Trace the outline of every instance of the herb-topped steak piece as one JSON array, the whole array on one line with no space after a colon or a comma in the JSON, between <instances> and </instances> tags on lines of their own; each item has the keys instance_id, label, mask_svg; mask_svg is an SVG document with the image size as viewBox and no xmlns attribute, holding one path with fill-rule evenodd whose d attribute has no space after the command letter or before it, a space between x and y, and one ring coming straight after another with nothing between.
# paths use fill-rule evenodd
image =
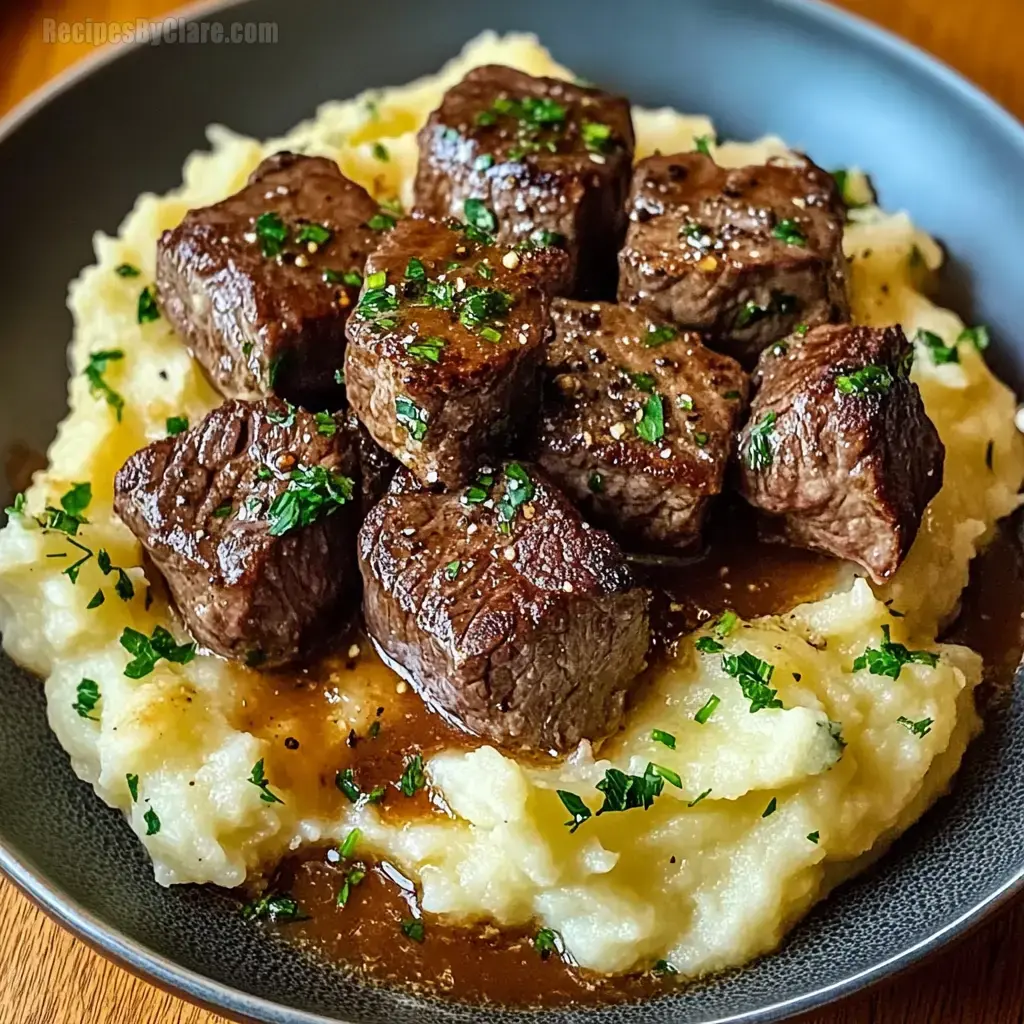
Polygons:
<instances>
[{"instance_id":1,"label":"herb-topped steak piece","mask_svg":"<svg viewBox=\"0 0 1024 1024\"><path fill-rule=\"evenodd\" d=\"M625 99L558 79L534 77L504 66L477 67L446 94L419 134L420 157L415 187L416 210L434 217L469 217L466 200L480 199L497 215L499 243L538 241L564 246L571 258L570 295L608 297L615 291L615 256L625 232L624 204L629 185L634 143L629 103Z\"/></svg>"},{"instance_id":2,"label":"herb-topped steak piece","mask_svg":"<svg viewBox=\"0 0 1024 1024\"><path fill-rule=\"evenodd\" d=\"M731 169L722 167L700 152L670 156L652 156L637 164L628 203L629 225L625 245L619 255L619 301L644 306L682 325L712 333L715 346L752 366L760 351L801 323L812 327L849 318L842 239L846 211L832 176L804 158Z\"/></svg>"},{"instance_id":3,"label":"herb-topped steak piece","mask_svg":"<svg viewBox=\"0 0 1024 1024\"><path fill-rule=\"evenodd\" d=\"M276 398L254 403L230 400L209 414L199 425L180 435L155 442L130 457L115 478L115 509L163 574L182 615L196 639L215 652L257 666L275 666L306 657L343 629L358 602L359 586L354 559L358 512L356 440L339 415L306 413Z\"/></svg>"},{"instance_id":4,"label":"herb-topped steak piece","mask_svg":"<svg viewBox=\"0 0 1024 1024\"><path fill-rule=\"evenodd\" d=\"M538 436L537 460L584 512L614 531L626 544L639 542L656 547L681 547L697 540L710 499L721 492L741 414L746 406L748 379L734 359L710 351L695 332L682 332L629 307L558 299L553 303L554 340L548 345L547 380Z\"/></svg>"},{"instance_id":5,"label":"herb-topped steak piece","mask_svg":"<svg viewBox=\"0 0 1024 1024\"><path fill-rule=\"evenodd\" d=\"M468 481L480 456L500 450L517 427L532 416L537 402L537 376L549 327L549 291L565 271L566 255L553 247L518 251L497 244L485 230L462 223L407 219L391 232L368 260L364 290L349 323L345 373L349 402L376 442L412 470L421 482L456 487Z\"/></svg>"},{"instance_id":6,"label":"herb-topped steak piece","mask_svg":"<svg viewBox=\"0 0 1024 1024\"><path fill-rule=\"evenodd\" d=\"M365 589L364 610L368 631L385 658L432 707L474 733L511 748L568 752L582 739L600 740L616 729L628 695L644 663L649 640L648 592L636 586L622 554L607 534L587 525L567 499L531 464L511 462L498 469L481 471L474 484L462 493L437 494L421 488L401 469L389 492L366 519L359 533L359 554Z\"/></svg>"},{"instance_id":7,"label":"herb-topped steak piece","mask_svg":"<svg viewBox=\"0 0 1024 1024\"><path fill-rule=\"evenodd\" d=\"M755 379L757 390L739 445L741 492L753 506L779 519L785 538L796 545L814 548L861 564L878 583L891 576L907 553L917 533L925 507L941 488L945 448L926 412L917 386L908 377L914 350L899 327L874 328L844 325L820 327L762 354Z\"/></svg>"},{"instance_id":8,"label":"herb-topped steak piece","mask_svg":"<svg viewBox=\"0 0 1024 1024\"><path fill-rule=\"evenodd\" d=\"M345 392L338 378L343 364L345 341L344 326L359 290L365 257L394 219L381 212L365 190L343 176L333 160L280 153L263 161L240 192L218 204L188 212L179 226L162 234L157 247L157 298L168 320L184 337L215 387L226 397L251 399L273 394L312 407L340 408Z\"/></svg>"}]
</instances>

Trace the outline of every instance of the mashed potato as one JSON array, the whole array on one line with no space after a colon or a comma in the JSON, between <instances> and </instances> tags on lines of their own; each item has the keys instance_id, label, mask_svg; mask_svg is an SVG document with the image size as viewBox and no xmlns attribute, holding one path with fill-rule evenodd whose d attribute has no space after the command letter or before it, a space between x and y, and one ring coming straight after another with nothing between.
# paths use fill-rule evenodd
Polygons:
<instances>
[{"instance_id":1,"label":"mashed potato","mask_svg":"<svg viewBox=\"0 0 1024 1024\"><path fill-rule=\"evenodd\" d=\"M165 321L137 324L138 290L153 278L155 238L191 208L214 202L238 189L260 158L284 146L330 157L376 195L409 201L416 158L415 131L446 89L476 63L499 62L537 74L569 75L531 38L486 36L436 77L351 101L329 103L287 136L264 144L212 127L211 150L188 159L182 188L164 197L142 195L115 238L96 236L96 262L72 285L71 410L27 496L26 514L14 514L0 536L0 624L9 654L45 679L50 722L80 776L107 802L123 810L150 854L160 883L211 882L231 887L301 844L340 837L358 824L368 850L392 859L420 883L424 910L457 922L487 917L509 926L535 920L558 931L578 963L602 972L628 971L664 957L684 976L736 965L774 946L798 916L921 814L946 788L979 724L972 693L981 676L981 658L963 647L935 644L939 629L955 610L973 557L1000 518L1016 507L1024 468L1024 446L1013 425L1015 401L971 344L960 344L960 362L938 366L921 350L912 371L947 450L945 480L906 563L885 589L857 579L846 590L778 616L740 624L720 640L729 655L746 651L772 664L781 707L755 713L717 654L701 654L690 637L629 720L627 730L596 759L586 745L557 769L523 765L491 748L443 752L429 760L428 773L453 815L398 826L369 807L323 808L298 778L276 763L269 739L237 716L242 672L202 654L184 667L163 661L143 680L128 680L119 636L127 625L147 633L174 620L156 589L151 603L139 545L111 512L113 475L128 454L166 433L166 418L183 415L196 423L218 399ZM868 207L858 211L846 235L857 321L930 329L952 344L963 326L954 314L933 305L916 287L942 253L906 216ZM610 766L641 774L649 760L679 774L649 811L595 816L570 833L558 789L574 792L596 810L596 784ZM83 563L76 583L61 571L81 555L61 533L42 532L32 519L77 482L89 480L94 495L76 540L90 552L103 548L132 581L135 597L122 601L95 556ZM636 109L638 154L692 149L695 136L714 134L708 118ZM326 727L346 732L367 722L379 685L395 685L377 670L351 673ZM895 641L938 654L937 664L907 664L896 681L852 668L857 657L880 642L885 625ZM720 163L741 164L787 152L779 139L714 147ZM93 352L113 349L124 356L107 362L102 378L125 399L122 419L84 375ZM268 804L247 779L261 757L284 803ZM89 719L74 710L81 679L96 681L100 697ZM714 694L721 701L704 725L694 718ZM675 749L651 741L653 728L675 735ZM142 268L138 279L113 272L124 261ZM381 139L390 159L373 155ZM99 589L103 605L86 608ZM135 801L127 777L138 776Z\"/></svg>"}]
</instances>

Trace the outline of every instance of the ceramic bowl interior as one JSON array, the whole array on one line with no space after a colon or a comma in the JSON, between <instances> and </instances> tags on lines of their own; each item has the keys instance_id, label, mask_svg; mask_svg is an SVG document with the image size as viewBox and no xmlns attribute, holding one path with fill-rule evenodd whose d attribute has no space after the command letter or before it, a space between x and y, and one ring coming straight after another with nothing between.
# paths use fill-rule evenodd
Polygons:
<instances>
[{"instance_id":1,"label":"ceramic bowl interior","mask_svg":"<svg viewBox=\"0 0 1024 1024\"><path fill-rule=\"evenodd\" d=\"M995 368L1015 384L1023 378L1024 338L1019 331L1024 129L956 76L884 34L835 11L794 0L516 0L380 0L372 4L254 0L202 14L208 21L276 21L279 41L274 46L142 45L99 64L25 116L9 119L0 147L0 192L5 202L0 341L0 446L46 447L65 408L66 344L72 327L65 305L66 284L91 258L91 231L113 231L139 192L173 187L187 152L204 145L203 126L214 121L260 137L280 133L327 99L403 82L434 70L483 28L531 30L576 72L643 103L711 113L724 138L779 133L827 167L858 165L871 172L887 208L904 208L947 245L951 258L941 298L971 321L991 325ZM197 886L163 890L154 883L143 851L123 822L77 781L46 724L41 686L3 657L0 673L0 865L59 918L114 956L199 1000L264 1022L340 1020L378 1024L531 1020L531 1014L446 1005L364 985L243 924L227 896ZM1021 883L1024 854L1024 696L1019 692L989 715L985 733L970 749L955 789L866 876L843 888L800 925L776 955L645 1005L585 1011L587 1021L638 1024L772 1020L825 1001L913 960L1002 900ZM546 1012L548 1024L576 1021L583 1011Z\"/></svg>"}]
</instances>

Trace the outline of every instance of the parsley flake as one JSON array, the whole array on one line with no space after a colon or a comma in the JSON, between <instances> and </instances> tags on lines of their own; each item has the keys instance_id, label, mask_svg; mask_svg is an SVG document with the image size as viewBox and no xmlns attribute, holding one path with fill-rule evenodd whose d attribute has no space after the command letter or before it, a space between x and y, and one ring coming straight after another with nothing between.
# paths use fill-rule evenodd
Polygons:
<instances>
[{"instance_id":1,"label":"parsley flake","mask_svg":"<svg viewBox=\"0 0 1024 1024\"><path fill-rule=\"evenodd\" d=\"M959 353L955 343L951 346L947 346L942 338L934 332L921 328L916 333L913 340L927 348L934 364L941 365L952 363L959 363Z\"/></svg>"},{"instance_id":2,"label":"parsley flake","mask_svg":"<svg viewBox=\"0 0 1024 1024\"><path fill-rule=\"evenodd\" d=\"M144 815L144 819L146 826L146 836L152 836L158 834L161 828L161 823L159 817L153 808L149 808Z\"/></svg>"},{"instance_id":3,"label":"parsley flake","mask_svg":"<svg viewBox=\"0 0 1024 1024\"><path fill-rule=\"evenodd\" d=\"M115 412L117 421L121 422L124 405L124 398L105 381L104 375L110 363L124 359L124 353L120 350L103 350L90 353L88 362L83 373L89 385L90 392L94 398L103 398Z\"/></svg>"},{"instance_id":4,"label":"parsley flake","mask_svg":"<svg viewBox=\"0 0 1024 1024\"><path fill-rule=\"evenodd\" d=\"M779 221L774 228L772 232L772 237L776 239L780 240L789 245L804 247L807 243L807 238L795 220L787 218Z\"/></svg>"},{"instance_id":5,"label":"parsley flake","mask_svg":"<svg viewBox=\"0 0 1024 1024\"><path fill-rule=\"evenodd\" d=\"M578 795L570 791L558 790L557 794L562 803L571 816L571 820L564 823L570 830L570 834L574 833L580 826L584 822L592 816L591 810Z\"/></svg>"},{"instance_id":6,"label":"parsley flake","mask_svg":"<svg viewBox=\"0 0 1024 1024\"><path fill-rule=\"evenodd\" d=\"M133 803L137 803L138 797L139 775L127 772L126 776L126 780L131 799Z\"/></svg>"},{"instance_id":7,"label":"parsley flake","mask_svg":"<svg viewBox=\"0 0 1024 1024\"><path fill-rule=\"evenodd\" d=\"M774 666L758 658L749 652L745 651L738 655L722 655L722 666L725 672L737 680L745 698L750 701L750 712L754 713L767 708L783 708L783 703L776 698L777 690L770 688L770 684L774 670Z\"/></svg>"},{"instance_id":8,"label":"parsley flake","mask_svg":"<svg viewBox=\"0 0 1024 1024\"><path fill-rule=\"evenodd\" d=\"M913 663L934 667L938 664L938 654L921 650L912 651L902 644L892 642L890 636L890 628L888 624L882 624L883 640L878 649L869 648L853 662L853 670L857 671L867 668L871 674L894 679L898 679L904 666Z\"/></svg>"},{"instance_id":9,"label":"parsley flake","mask_svg":"<svg viewBox=\"0 0 1024 1024\"><path fill-rule=\"evenodd\" d=\"M188 429L189 422L187 417L181 416L173 416L167 418L165 424L166 433L170 436L176 436L184 432Z\"/></svg>"},{"instance_id":10,"label":"parsley flake","mask_svg":"<svg viewBox=\"0 0 1024 1024\"><path fill-rule=\"evenodd\" d=\"M272 923L301 921L307 919L301 913L298 902L286 893L275 895L265 895L247 904L242 909L241 914L244 920L268 920Z\"/></svg>"},{"instance_id":11,"label":"parsley flake","mask_svg":"<svg viewBox=\"0 0 1024 1024\"><path fill-rule=\"evenodd\" d=\"M873 364L869 364L848 374L838 375L835 379L836 390L842 394L863 396L884 394L890 390L894 382L893 376L886 367Z\"/></svg>"},{"instance_id":12,"label":"parsley flake","mask_svg":"<svg viewBox=\"0 0 1024 1024\"><path fill-rule=\"evenodd\" d=\"M142 324L152 322L160 318L160 310L156 303L155 294L155 289L151 286L144 287L139 295L137 305L137 323Z\"/></svg>"},{"instance_id":13,"label":"parsley flake","mask_svg":"<svg viewBox=\"0 0 1024 1024\"><path fill-rule=\"evenodd\" d=\"M720 698L713 693L694 716L695 721L699 724L706 724L720 703Z\"/></svg>"},{"instance_id":14,"label":"parsley flake","mask_svg":"<svg viewBox=\"0 0 1024 1024\"><path fill-rule=\"evenodd\" d=\"M663 402L661 396L657 394L653 394L648 397L644 406L643 416L635 425L636 434L649 443L655 444L665 435Z\"/></svg>"},{"instance_id":15,"label":"parsley flake","mask_svg":"<svg viewBox=\"0 0 1024 1024\"><path fill-rule=\"evenodd\" d=\"M334 513L353 499L354 483L352 479L322 466L292 470L287 489L278 494L269 507L267 515L270 525L270 536L281 536L294 529L306 526L323 517Z\"/></svg>"},{"instance_id":16,"label":"parsley flake","mask_svg":"<svg viewBox=\"0 0 1024 1024\"><path fill-rule=\"evenodd\" d=\"M660 743L672 749L676 749L676 737L672 734L659 729L653 729L651 735L652 741Z\"/></svg>"},{"instance_id":17,"label":"parsley flake","mask_svg":"<svg viewBox=\"0 0 1024 1024\"><path fill-rule=\"evenodd\" d=\"M904 716L897 717L897 723L902 725L918 738L922 738L928 734L931 730L934 720L930 718L925 718L915 722Z\"/></svg>"},{"instance_id":18,"label":"parsley flake","mask_svg":"<svg viewBox=\"0 0 1024 1024\"><path fill-rule=\"evenodd\" d=\"M98 722L99 718L92 714L100 698L99 684L90 679L84 678L78 683L76 692L77 700L72 707L80 717Z\"/></svg>"},{"instance_id":19,"label":"parsley flake","mask_svg":"<svg viewBox=\"0 0 1024 1024\"><path fill-rule=\"evenodd\" d=\"M270 781L265 777L264 759L260 758L252 768L248 782L260 790L260 797L261 801L272 804L275 803L283 804L285 802L270 790Z\"/></svg>"},{"instance_id":20,"label":"parsley flake","mask_svg":"<svg viewBox=\"0 0 1024 1024\"><path fill-rule=\"evenodd\" d=\"M132 264L126 262L120 264L115 268L115 272L118 276L126 278L139 277L141 272L139 268Z\"/></svg>"},{"instance_id":21,"label":"parsley flake","mask_svg":"<svg viewBox=\"0 0 1024 1024\"><path fill-rule=\"evenodd\" d=\"M150 637L132 628L125 628L120 638L120 645L134 656L124 670L124 676L137 680L152 672L160 658L176 664L185 664L193 660L196 650L195 643L176 644L171 633L162 626L157 626Z\"/></svg>"},{"instance_id":22,"label":"parsley flake","mask_svg":"<svg viewBox=\"0 0 1024 1024\"><path fill-rule=\"evenodd\" d=\"M763 470L771 465L774 457L774 449L772 444L773 430L777 417L775 411L767 411L761 420L750 428L745 451L745 458L748 466L755 472Z\"/></svg>"},{"instance_id":23,"label":"parsley flake","mask_svg":"<svg viewBox=\"0 0 1024 1024\"><path fill-rule=\"evenodd\" d=\"M426 780L422 755L417 754L407 760L398 784L400 792L407 797L411 797L426 785Z\"/></svg>"},{"instance_id":24,"label":"parsley flake","mask_svg":"<svg viewBox=\"0 0 1024 1024\"><path fill-rule=\"evenodd\" d=\"M403 934L408 938L418 943L422 944L425 939L425 927L422 920L409 918L402 921L400 926Z\"/></svg>"},{"instance_id":25,"label":"parsley flake","mask_svg":"<svg viewBox=\"0 0 1024 1024\"><path fill-rule=\"evenodd\" d=\"M399 424L404 427L412 439L416 441L422 441L428 431L427 414L408 398L404 396L399 396L395 398L396 419Z\"/></svg>"}]
</instances>

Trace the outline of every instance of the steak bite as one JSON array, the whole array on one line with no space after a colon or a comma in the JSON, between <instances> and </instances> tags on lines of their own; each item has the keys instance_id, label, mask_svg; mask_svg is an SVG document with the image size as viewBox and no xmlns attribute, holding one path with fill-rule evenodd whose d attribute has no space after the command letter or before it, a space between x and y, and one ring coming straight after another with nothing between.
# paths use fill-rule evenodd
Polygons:
<instances>
[{"instance_id":1,"label":"steak bite","mask_svg":"<svg viewBox=\"0 0 1024 1024\"><path fill-rule=\"evenodd\" d=\"M721 492L741 414L746 406L749 379L733 359L710 351L695 332L681 332L628 307L557 299L553 305L554 340L548 345L547 380L538 433L536 460L585 513L617 534L624 542L659 547L683 547L698 539L709 501Z\"/></svg>"},{"instance_id":2,"label":"steak bite","mask_svg":"<svg viewBox=\"0 0 1024 1024\"><path fill-rule=\"evenodd\" d=\"M350 404L377 443L409 468L421 482L456 487L469 480L480 456L501 450L509 436L532 415L536 405L537 375L544 356L544 340L549 330L549 290L564 273L566 255L553 247L518 251L495 245L487 231L458 223L411 219L401 222L368 259L364 291L348 325L345 377Z\"/></svg>"},{"instance_id":3,"label":"steak bite","mask_svg":"<svg viewBox=\"0 0 1024 1024\"><path fill-rule=\"evenodd\" d=\"M177 228L164 232L158 243L156 283L159 304L170 323L183 337L217 389L226 397L252 399L275 394L310 407L339 408L345 391L336 377L343 364L345 341L344 326L359 289L365 257L380 238L380 230L394 224L362 188L342 175L334 161L282 152L261 162L240 192L212 206L189 211Z\"/></svg>"},{"instance_id":4,"label":"steak bite","mask_svg":"<svg viewBox=\"0 0 1024 1024\"><path fill-rule=\"evenodd\" d=\"M477 67L446 94L419 134L420 157L415 185L416 211L432 217L463 217L466 199L481 199L498 217L498 241L507 245L534 239L564 246L571 259L568 294L610 298L615 286L615 256L626 230L624 206L633 158L634 136L628 100L591 88L586 88L559 79L534 77L504 66Z\"/></svg>"},{"instance_id":5,"label":"steak bite","mask_svg":"<svg viewBox=\"0 0 1024 1024\"><path fill-rule=\"evenodd\" d=\"M669 156L651 156L637 165L627 206L630 224L620 257L619 301L646 307L683 326L711 332L714 345L750 367L762 349L803 323L811 327L850 318L842 243L845 210L833 178L805 157L729 169L698 152Z\"/></svg>"},{"instance_id":6,"label":"steak bite","mask_svg":"<svg viewBox=\"0 0 1024 1024\"><path fill-rule=\"evenodd\" d=\"M365 589L364 610L367 629L383 656L434 709L478 735L510 748L566 752L585 739L599 741L617 728L627 698L644 663L649 640L648 592L636 586L621 552L607 534L586 524L568 500L533 465L511 462L496 470L482 469L474 484L462 494L439 494L420 488L408 473L400 469L390 491L365 520L359 534L359 554Z\"/></svg>"},{"instance_id":7,"label":"steak bite","mask_svg":"<svg viewBox=\"0 0 1024 1024\"><path fill-rule=\"evenodd\" d=\"M740 491L753 506L778 519L784 538L795 545L817 549L861 564L877 583L886 580L898 568L915 538L926 506L942 487L944 447L925 410L918 388L908 377L914 350L899 327L875 328L843 325L821 327L762 353L755 380L758 389L752 403L750 419L740 436Z\"/></svg>"},{"instance_id":8,"label":"steak bite","mask_svg":"<svg viewBox=\"0 0 1024 1024\"><path fill-rule=\"evenodd\" d=\"M356 485L358 466L355 438L342 421L326 413L313 415L275 398L257 402L227 401L187 433L154 442L130 457L115 478L115 509L164 576L180 612L196 639L214 652L256 666L276 666L304 658L340 632L358 603L359 587L354 558L358 519Z\"/></svg>"}]
</instances>

